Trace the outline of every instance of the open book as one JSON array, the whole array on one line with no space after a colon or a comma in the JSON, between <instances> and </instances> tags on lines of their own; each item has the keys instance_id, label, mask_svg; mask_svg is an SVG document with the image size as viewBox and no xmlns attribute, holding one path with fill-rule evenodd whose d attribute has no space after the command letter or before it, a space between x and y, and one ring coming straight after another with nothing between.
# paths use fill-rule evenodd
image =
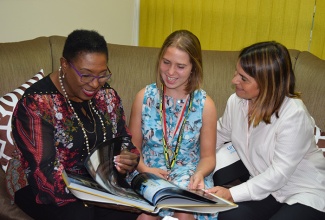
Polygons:
<instances>
[{"instance_id":1,"label":"open book","mask_svg":"<svg viewBox=\"0 0 325 220\"><path fill-rule=\"evenodd\" d=\"M171 209L191 212L204 213L214 213L228 210L238 207L233 203L209 193L205 193L204 190L193 190L183 189L174 184L151 173L141 173L135 176L129 184L121 174L119 174L114 165L114 156L120 154L121 150L125 149L130 142L128 137L118 137L105 142L94 148L85 161L85 165L89 173L92 178L85 177L68 173L64 171L63 174L64 181L69 189L77 198L99 204L109 204L129 207L139 209L147 212L156 213L161 209Z\"/></svg>"}]
</instances>

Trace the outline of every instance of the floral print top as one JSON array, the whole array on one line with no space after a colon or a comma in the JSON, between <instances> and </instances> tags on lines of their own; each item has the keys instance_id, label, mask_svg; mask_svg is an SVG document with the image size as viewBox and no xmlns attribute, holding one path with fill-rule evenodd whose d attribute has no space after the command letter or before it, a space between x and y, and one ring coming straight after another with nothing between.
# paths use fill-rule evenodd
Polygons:
<instances>
[{"instance_id":1,"label":"floral print top","mask_svg":"<svg viewBox=\"0 0 325 220\"><path fill-rule=\"evenodd\" d=\"M178 121L182 115L183 108L189 109L188 116L185 112L183 119L186 118L185 124L175 165L169 170L170 181L182 188L187 188L191 177L195 172L200 159L200 134L202 123L203 110L207 95L204 90L200 89L194 91L192 105L190 105L190 98L175 100L171 97L165 95L164 101L165 111L168 147L170 152L174 152L178 137L180 128L176 131ZM167 170L166 161L164 154L163 141L164 134L160 111L161 111L161 101L160 92L155 83L146 86L142 106L142 133L143 137L142 148L142 152L144 163L148 166ZM195 213L194 218L200 220L217 219L217 214L201 214ZM204 179L206 188L210 188L213 186L212 173ZM173 211L168 209L159 211L159 216L173 216Z\"/></svg>"},{"instance_id":2,"label":"floral print top","mask_svg":"<svg viewBox=\"0 0 325 220\"><path fill-rule=\"evenodd\" d=\"M65 97L60 93L54 85L49 76L47 76L27 89L21 100L18 102L13 115L13 135L20 154L20 160L22 168L18 166L17 171L23 170L27 177L28 183L37 194L36 197L37 203L44 204L56 204L60 206L70 202L75 201L75 197L67 190L61 174L63 169L73 173L84 175L89 175L84 165L84 160L88 155L88 151L103 141L104 137L102 125L100 121L99 116L92 111L87 101L81 103L70 101L80 119L84 125L89 141L89 149L86 147L84 134L74 114L72 109L66 101ZM106 129L106 139L122 136L130 135L125 121L125 117L122 105L121 100L116 91L106 83L91 100L104 122ZM136 148L132 145L130 150L136 152ZM87 112L87 115L81 113L82 110Z\"/></svg>"},{"instance_id":3,"label":"floral print top","mask_svg":"<svg viewBox=\"0 0 325 220\"><path fill-rule=\"evenodd\" d=\"M202 125L202 121L203 109L206 98L206 93L203 89L194 91L192 105L186 118L184 129L182 136L179 150L175 165L170 171L170 175L171 181L183 188L187 188L189 183L190 178L194 173L199 162L200 156L200 132ZM144 163L148 166L168 170L166 166L166 162L163 150L163 126L161 121L160 108L160 104L161 100L160 93L155 83L146 86L142 108L142 132L143 136L142 151ZM167 135L170 151L174 153L178 137L180 128L176 131L174 131L184 105L187 109L190 101L185 99L175 100L170 96L165 96ZM210 175L204 179L207 187L213 187L212 176Z\"/></svg>"}]
</instances>

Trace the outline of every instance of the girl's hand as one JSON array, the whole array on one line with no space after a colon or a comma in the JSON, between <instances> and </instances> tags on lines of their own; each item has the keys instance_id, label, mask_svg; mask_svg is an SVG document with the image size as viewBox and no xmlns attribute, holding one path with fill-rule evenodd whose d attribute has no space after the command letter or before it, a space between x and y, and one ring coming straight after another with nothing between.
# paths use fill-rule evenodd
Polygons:
<instances>
[{"instance_id":1,"label":"girl's hand","mask_svg":"<svg viewBox=\"0 0 325 220\"><path fill-rule=\"evenodd\" d=\"M168 171L161 169L157 168L153 168L149 167L146 166L146 169L141 172L146 172L150 173L155 174L155 175L167 180L169 176L169 175Z\"/></svg>"},{"instance_id":2,"label":"girl's hand","mask_svg":"<svg viewBox=\"0 0 325 220\"><path fill-rule=\"evenodd\" d=\"M194 175L191 176L190 181L188 188L191 189L204 189L205 187L204 181L204 177L202 173L200 172L195 172Z\"/></svg>"}]
</instances>

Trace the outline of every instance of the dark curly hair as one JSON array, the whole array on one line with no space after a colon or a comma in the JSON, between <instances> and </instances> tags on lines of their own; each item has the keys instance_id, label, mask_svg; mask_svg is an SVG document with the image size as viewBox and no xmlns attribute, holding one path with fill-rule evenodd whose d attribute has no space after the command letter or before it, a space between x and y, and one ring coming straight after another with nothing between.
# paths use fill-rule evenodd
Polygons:
<instances>
[{"instance_id":1,"label":"dark curly hair","mask_svg":"<svg viewBox=\"0 0 325 220\"><path fill-rule=\"evenodd\" d=\"M108 50L107 43L102 35L100 35L97 31L91 30L86 30L78 29L80 30L75 30L67 36L64 47L62 56L69 62L71 62L79 56L80 54L85 53L102 53L106 55L108 62Z\"/></svg>"}]
</instances>

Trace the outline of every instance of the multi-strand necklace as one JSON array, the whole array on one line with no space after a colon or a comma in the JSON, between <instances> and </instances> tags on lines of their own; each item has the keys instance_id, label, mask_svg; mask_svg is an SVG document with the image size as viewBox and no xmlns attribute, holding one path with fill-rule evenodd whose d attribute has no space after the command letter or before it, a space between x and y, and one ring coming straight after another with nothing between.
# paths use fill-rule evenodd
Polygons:
<instances>
[{"instance_id":1,"label":"multi-strand necklace","mask_svg":"<svg viewBox=\"0 0 325 220\"><path fill-rule=\"evenodd\" d=\"M100 121L102 127L103 133L103 142L107 141L106 140L106 128L103 121L101 116L98 111L93 105L91 99L88 103L89 107L89 111L91 112L94 122L94 130L96 137L96 139L93 147L91 148L90 149L89 139L87 133L87 132L92 133L87 130L76 112L71 102L68 97L67 93L64 87L63 82L61 75L61 69L60 67L59 74L59 80L61 88L64 94L64 96L75 117L77 119L78 123L82 130L85 140L85 142L88 154L90 154L91 149L96 145L97 140L96 125L95 121L96 121L93 115L92 110L97 115Z\"/></svg>"}]
</instances>

